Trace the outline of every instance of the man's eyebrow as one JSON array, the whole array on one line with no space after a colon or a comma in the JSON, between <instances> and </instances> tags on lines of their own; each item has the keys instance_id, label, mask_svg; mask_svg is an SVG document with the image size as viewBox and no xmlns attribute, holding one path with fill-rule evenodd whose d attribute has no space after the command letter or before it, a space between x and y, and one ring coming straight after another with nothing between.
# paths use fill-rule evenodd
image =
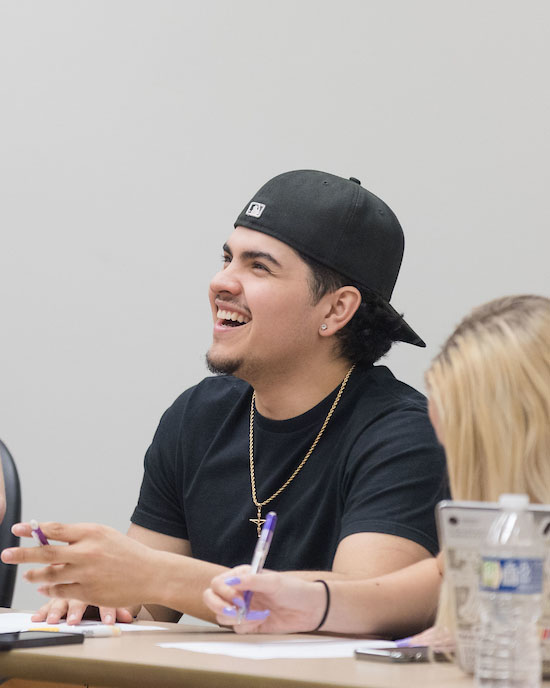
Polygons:
<instances>
[{"instance_id":1,"label":"man's eyebrow","mask_svg":"<svg viewBox=\"0 0 550 688\"><path fill-rule=\"evenodd\" d=\"M245 260L263 259L271 263L277 267L282 269L282 266L279 261L268 252L248 250L241 252L240 257ZM228 244L224 244L223 248L224 252L231 256L234 256Z\"/></svg>"}]
</instances>

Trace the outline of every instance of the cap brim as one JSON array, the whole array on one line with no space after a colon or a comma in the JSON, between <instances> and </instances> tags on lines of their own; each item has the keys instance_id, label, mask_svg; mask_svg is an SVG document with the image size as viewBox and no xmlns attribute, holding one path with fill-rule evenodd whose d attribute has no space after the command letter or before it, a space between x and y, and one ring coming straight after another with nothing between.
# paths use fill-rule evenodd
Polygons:
<instances>
[{"instance_id":1,"label":"cap brim","mask_svg":"<svg viewBox=\"0 0 550 688\"><path fill-rule=\"evenodd\" d=\"M411 344L420 347L425 348L426 344L395 309L391 305L389 302L383 301L388 311L394 315L399 322L399 325L395 334L396 340Z\"/></svg>"}]
</instances>

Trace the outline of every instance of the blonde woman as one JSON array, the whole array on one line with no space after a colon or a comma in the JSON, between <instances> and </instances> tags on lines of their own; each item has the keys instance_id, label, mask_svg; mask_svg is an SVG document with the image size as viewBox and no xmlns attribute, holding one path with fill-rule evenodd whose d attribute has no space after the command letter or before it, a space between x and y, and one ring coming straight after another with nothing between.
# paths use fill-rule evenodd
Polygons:
<instances>
[{"instance_id":1,"label":"blonde woman","mask_svg":"<svg viewBox=\"0 0 550 688\"><path fill-rule=\"evenodd\" d=\"M439 440L445 446L452 496L462 500L496 501L502 492L526 493L533 502L550 503L550 317L550 298L528 295L501 298L478 307L462 321L447 341L426 374L430 417ZM291 575L272 572L250 575L248 566L239 566L214 578L204 594L204 601L216 613L219 624L234 625L237 633L268 633L322 631L397 636L414 634L430 626L437 616L437 626L453 629L453 618L444 581L442 554L390 574L365 581L308 582ZM246 618L238 623L243 591L254 590L251 609Z\"/></svg>"}]
</instances>

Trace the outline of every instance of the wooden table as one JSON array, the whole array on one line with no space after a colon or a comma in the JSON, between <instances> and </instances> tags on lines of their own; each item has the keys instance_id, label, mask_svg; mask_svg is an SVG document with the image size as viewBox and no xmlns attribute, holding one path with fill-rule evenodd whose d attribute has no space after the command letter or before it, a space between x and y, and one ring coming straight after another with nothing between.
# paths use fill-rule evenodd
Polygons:
<instances>
[{"instance_id":1,"label":"wooden table","mask_svg":"<svg viewBox=\"0 0 550 688\"><path fill-rule=\"evenodd\" d=\"M180 624L154 624L163 627L163 631L128 632L117 638L88 638L83 644L26 649L0 653L0 675L20 680L6 682L5 687L39 686L47 681L57 685L67 684L93 686L187 688L396 688L470 688L474 681L452 664L433 664L399 665L352 659L291 659L253 660L157 647L158 642L209 641L225 641L251 643L266 641L266 636L239 636L221 629ZM268 636L273 639L285 636Z\"/></svg>"}]
</instances>

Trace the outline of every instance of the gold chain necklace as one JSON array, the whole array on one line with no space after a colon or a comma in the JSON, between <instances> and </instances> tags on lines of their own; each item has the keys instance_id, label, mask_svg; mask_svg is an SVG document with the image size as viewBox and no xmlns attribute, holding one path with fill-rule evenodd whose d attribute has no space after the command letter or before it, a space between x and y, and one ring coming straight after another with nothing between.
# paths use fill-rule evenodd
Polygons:
<instances>
[{"instance_id":1,"label":"gold chain necklace","mask_svg":"<svg viewBox=\"0 0 550 688\"><path fill-rule=\"evenodd\" d=\"M257 526L258 537L260 537L261 531L261 527L265 520L261 518L261 509L277 497L295 478L306 463L316 447L328 424L339 402L351 374L355 367L355 363L348 371L342 382L337 395L327 415L321 428L309 450L295 470L282 486L267 499L261 502L257 499L254 463L254 425L255 391L252 396L250 411L249 450L250 472L252 499L257 511L257 518L248 520Z\"/></svg>"}]
</instances>

